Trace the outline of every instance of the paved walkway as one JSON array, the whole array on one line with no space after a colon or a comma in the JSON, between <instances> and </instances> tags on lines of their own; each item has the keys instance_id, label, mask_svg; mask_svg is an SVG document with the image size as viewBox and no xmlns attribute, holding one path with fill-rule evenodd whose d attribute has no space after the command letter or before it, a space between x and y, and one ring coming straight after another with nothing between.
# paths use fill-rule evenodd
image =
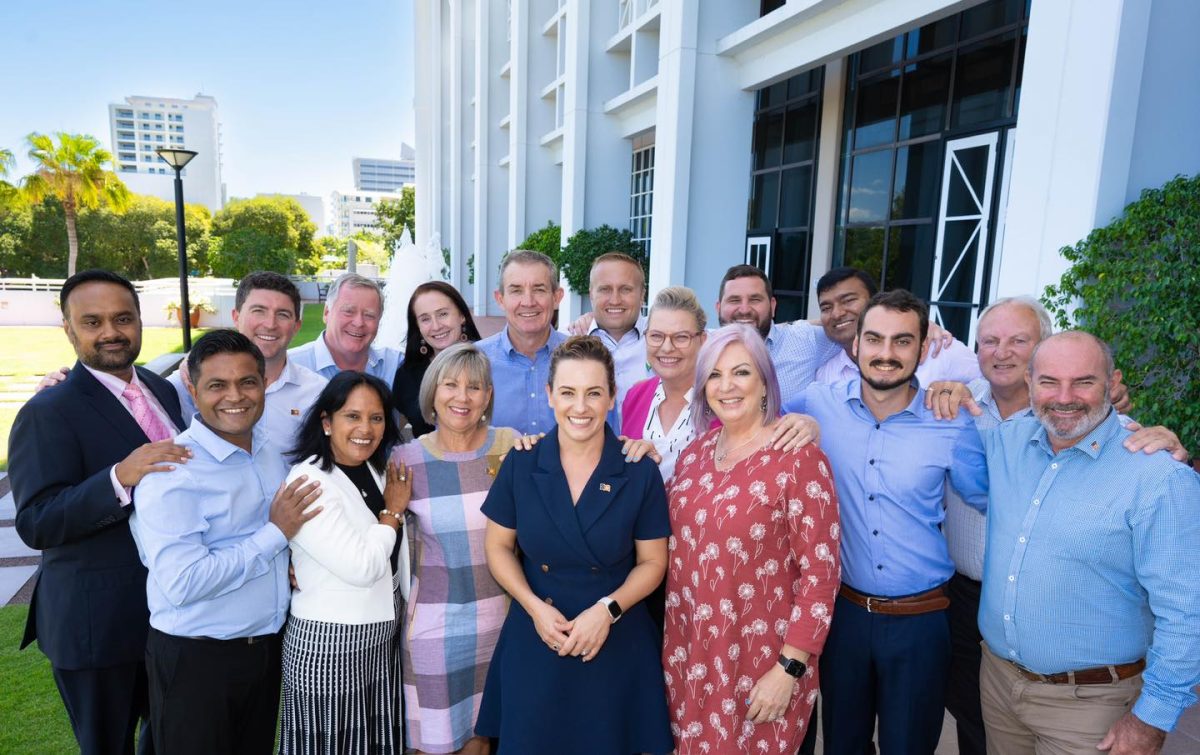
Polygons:
<instances>
[{"instance_id":1,"label":"paved walkway","mask_svg":"<svg viewBox=\"0 0 1200 755\"><path fill-rule=\"evenodd\" d=\"M15 506L7 477L0 473L0 606L20 604L28 604L33 585L33 577L40 559L38 551L30 549L21 541L14 527Z\"/></svg>"}]
</instances>

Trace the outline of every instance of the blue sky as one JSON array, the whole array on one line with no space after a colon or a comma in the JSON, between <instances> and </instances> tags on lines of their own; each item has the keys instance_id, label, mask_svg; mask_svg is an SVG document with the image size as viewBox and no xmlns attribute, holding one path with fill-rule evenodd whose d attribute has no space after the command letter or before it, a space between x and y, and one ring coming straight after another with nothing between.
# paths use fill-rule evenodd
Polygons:
<instances>
[{"instance_id":1,"label":"blue sky","mask_svg":"<svg viewBox=\"0 0 1200 755\"><path fill-rule=\"evenodd\" d=\"M17 177L30 170L24 138L30 131L90 133L111 149L106 106L132 95L190 98L200 91L217 99L223 133L223 175L230 197L275 192L320 194L352 188L351 157L398 157L402 141L413 144L412 0L207 0L200 2L121 0L0 0L0 59L6 69L0 103L0 147L12 150L18 158Z\"/></svg>"}]
</instances>

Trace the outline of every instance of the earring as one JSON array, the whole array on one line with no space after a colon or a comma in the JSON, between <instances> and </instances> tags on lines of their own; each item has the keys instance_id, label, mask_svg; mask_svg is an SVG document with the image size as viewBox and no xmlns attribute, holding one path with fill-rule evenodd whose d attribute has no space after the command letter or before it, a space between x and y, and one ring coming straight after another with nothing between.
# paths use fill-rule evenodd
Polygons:
<instances>
[{"instance_id":1,"label":"earring","mask_svg":"<svg viewBox=\"0 0 1200 755\"><path fill-rule=\"evenodd\" d=\"M760 410L761 412L765 413L767 409L767 399L765 393L761 399Z\"/></svg>"},{"instance_id":2,"label":"earring","mask_svg":"<svg viewBox=\"0 0 1200 755\"><path fill-rule=\"evenodd\" d=\"M419 348L419 353L422 355L426 355L430 352L428 346L426 343L422 337L421 344Z\"/></svg>"},{"instance_id":3,"label":"earring","mask_svg":"<svg viewBox=\"0 0 1200 755\"><path fill-rule=\"evenodd\" d=\"M326 436L330 436L331 434L331 430L329 429L325 429L324 431L324 435Z\"/></svg>"},{"instance_id":4,"label":"earring","mask_svg":"<svg viewBox=\"0 0 1200 755\"><path fill-rule=\"evenodd\" d=\"M479 424L484 425L488 424L487 423L488 418L486 414L483 414L479 420Z\"/></svg>"},{"instance_id":5,"label":"earring","mask_svg":"<svg viewBox=\"0 0 1200 755\"><path fill-rule=\"evenodd\" d=\"M466 342L470 339L464 327L464 329L461 331L459 340L462 342Z\"/></svg>"}]
</instances>

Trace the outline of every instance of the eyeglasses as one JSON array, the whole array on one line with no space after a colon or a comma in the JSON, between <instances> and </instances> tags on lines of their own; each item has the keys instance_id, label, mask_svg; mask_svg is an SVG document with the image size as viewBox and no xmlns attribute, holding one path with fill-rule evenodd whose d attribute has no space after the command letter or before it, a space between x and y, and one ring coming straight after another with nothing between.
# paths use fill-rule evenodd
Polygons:
<instances>
[{"instance_id":1,"label":"eyeglasses","mask_svg":"<svg viewBox=\"0 0 1200 755\"><path fill-rule=\"evenodd\" d=\"M659 331L648 331L645 335L645 339L649 345L655 348L661 347L668 338L674 347L681 350L686 349L690 346L693 340L701 334L700 332L691 332L683 331L670 334L666 334Z\"/></svg>"}]
</instances>

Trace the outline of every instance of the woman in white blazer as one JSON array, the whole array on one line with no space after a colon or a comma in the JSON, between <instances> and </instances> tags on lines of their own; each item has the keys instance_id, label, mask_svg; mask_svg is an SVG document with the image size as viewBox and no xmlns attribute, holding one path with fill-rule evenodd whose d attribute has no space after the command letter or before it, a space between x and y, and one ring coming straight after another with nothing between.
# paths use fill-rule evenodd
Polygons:
<instances>
[{"instance_id":1,"label":"woman in white blazer","mask_svg":"<svg viewBox=\"0 0 1200 755\"><path fill-rule=\"evenodd\" d=\"M411 492L411 477L403 465L387 465L388 453L399 437L386 384L372 376L345 370L330 381L307 414L298 434L289 481L302 475L321 483L321 495L311 506L322 508L291 541L291 556L297 588L293 593L283 645L283 719L280 740L280 753L403 753L398 701L400 686L394 650L395 610L394 589L407 581L407 557L400 558L400 533Z\"/></svg>"}]
</instances>

